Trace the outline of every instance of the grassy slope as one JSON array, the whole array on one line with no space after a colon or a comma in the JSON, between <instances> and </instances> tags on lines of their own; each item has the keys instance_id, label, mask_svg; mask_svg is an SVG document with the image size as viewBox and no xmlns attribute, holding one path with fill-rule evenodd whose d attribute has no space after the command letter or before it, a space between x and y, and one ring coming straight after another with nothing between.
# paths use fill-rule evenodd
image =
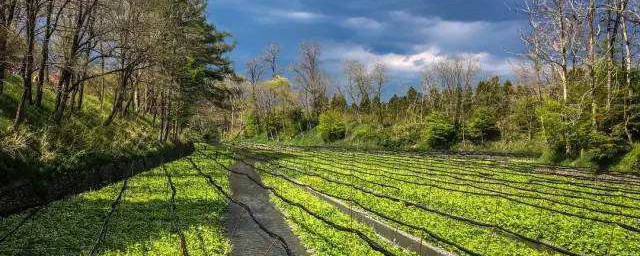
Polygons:
<instances>
[{"instance_id":1,"label":"grassy slope","mask_svg":"<svg viewBox=\"0 0 640 256\"><path fill-rule=\"evenodd\" d=\"M98 98L98 94L91 85L86 87L83 108L66 117L60 126L53 126L50 119L55 107L55 92L48 85L45 91L42 109L30 105L27 110L25 124L16 132L12 132L12 123L22 91L21 81L18 77L12 76L6 85L4 94L0 95L0 139L4 142L0 144L0 150L14 158L18 158L31 162L41 163L47 166L76 166L89 158L101 156L105 158L112 158L119 155L137 154L162 146L156 143L157 134L150 117L132 117L124 119L118 119L111 125L106 127L101 124L109 113L111 106L111 89L107 88L105 101L101 104Z\"/></svg>"}]
</instances>

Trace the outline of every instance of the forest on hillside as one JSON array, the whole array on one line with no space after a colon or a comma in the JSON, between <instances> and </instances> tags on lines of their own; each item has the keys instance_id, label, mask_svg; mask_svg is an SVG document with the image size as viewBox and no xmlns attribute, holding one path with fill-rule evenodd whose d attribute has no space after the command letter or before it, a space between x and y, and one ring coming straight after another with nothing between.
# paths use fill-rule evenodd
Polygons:
<instances>
[{"instance_id":1,"label":"forest on hillside","mask_svg":"<svg viewBox=\"0 0 640 256\"><path fill-rule=\"evenodd\" d=\"M639 168L640 113L638 56L640 44L640 6L638 1L629 0L551 1L537 0L523 2L514 9L528 17L528 26L522 29L521 38L527 50L517 54L518 60L512 64L514 78L502 78L483 71L480 61L472 56L453 56L436 60L424 70L421 83L412 85L404 95L394 95L388 100L383 100L382 90L391 83L387 66L384 62L368 63L355 59L343 62L343 77L331 77L322 69L322 46L314 42L303 42L298 50L299 60L295 63L282 63L279 59L282 50L277 43L266 46L265 53L246 62L245 80L239 83L228 81L226 86L237 91L231 100L231 109L226 116L225 131L230 138L244 137L254 141L283 141L293 144L328 144L392 149L431 150L471 150L515 152L542 156L543 162L560 163L588 167L613 167L626 170Z\"/></svg>"},{"instance_id":2,"label":"forest on hillside","mask_svg":"<svg viewBox=\"0 0 640 256\"><path fill-rule=\"evenodd\" d=\"M60 165L76 166L100 158L109 159L117 156L142 153L178 141L188 141L190 135L206 133L191 124L214 106L222 106L226 93L216 86L216 81L235 76L227 54L235 46L227 40L230 34L219 31L205 19L206 1L149 1L131 0L121 1L87 0L3 0L0 4L0 143L0 159L18 159L32 164L43 163L54 168Z\"/></svg>"}]
</instances>

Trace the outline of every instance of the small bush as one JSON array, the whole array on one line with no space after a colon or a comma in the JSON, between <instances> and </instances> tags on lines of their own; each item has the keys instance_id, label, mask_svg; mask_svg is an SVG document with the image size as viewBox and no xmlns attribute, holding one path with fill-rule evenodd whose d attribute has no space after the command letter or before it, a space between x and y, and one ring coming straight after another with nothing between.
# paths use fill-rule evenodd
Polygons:
<instances>
[{"instance_id":1,"label":"small bush","mask_svg":"<svg viewBox=\"0 0 640 256\"><path fill-rule=\"evenodd\" d=\"M422 140L428 148L433 149L438 149L447 150L456 143L457 135L455 126L452 121L445 116L441 114L437 113L431 113L427 118L427 122L425 128L422 132Z\"/></svg>"},{"instance_id":2,"label":"small bush","mask_svg":"<svg viewBox=\"0 0 640 256\"><path fill-rule=\"evenodd\" d=\"M256 117L254 116L253 111L248 111L246 115L245 114L245 119L244 136L247 138L251 138L256 136L261 132L260 130L260 126Z\"/></svg>"},{"instance_id":3,"label":"small bush","mask_svg":"<svg viewBox=\"0 0 640 256\"><path fill-rule=\"evenodd\" d=\"M552 143L554 144L547 145L543 151L541 157L541 162L548 163L552 163L556 164L561 162L565 160L566 156L565 152L565 148L563 144L559 143Z\"/></svg>"},{"instance_id":4,"label":"small bush","mask_svg":"<svg viewBox=\"0 0 640 256\"><path fill-rule=\"evenodd\" d=\"M625 171L640 172L640 144L634 144L631 151L624 156L620 162L616 165L614 169L618 171Z\"/></svg>"},{"instance_id":5,"label":"small bush","mask_svg":"<svg viewBox=\"0 0 640 256\"><path fill-rule=\"evenodd\" d=\"M345 138L345 134L346 128L345 124L344 119L341 113L337 111L332 110L321 114L319 119L318 131L322 139L326 142L332 142L343 139Z\"/></svg>"},{"instance_id":6,"label":"small bush","mask_svg":"<svg viewBox=\"0 0 640 256\"><path fill-rule=\"evenodd\" d=\"M608 136L599 132L591 132L587 137L588 141L587 150L581 157L586 157L586 159L595 164L595 166L601 169L604 169L610 166L623 151L624 150L622 146L625 142L618 141L614 138Z\"/></svg>"},{"instance_id":7,"label":"small bush","mask_svg":"<svg viewBox=\"0 0 640 256\"><path fill-rule=\"evenodd\" d=\"M420 123L400 123L392 127L391 131L393 135L393 139L397 141L405 146L409 147L414 145L420 141L421 134L419 133L424 125Z\"/></svg>"},{"instance_id":8,"label":"small bush","mask_svg":"<svg viewBox=\"0 0 640 256\"><path fill-rule=\"evenodd\" d=\"M488 141L492 141L500 136L500 132L497 126L497 119L494 114L489 108L485 107L477 107L473 112L467 126L467 130L469 138L474 142L478 144L483 144Z\"/></svg>"},{"instance_id":9,"label":"small bush","mask_svg":"<svg viewBox=\"0 0 640 256\"><path fill-rule=\"evenodd\" d=\"M354 140L363 141L371 141L380 139L379 127L369 123L362 123L364 124L359 124L354 127L353 128L351 133Z\"/></svg>"}]
</instances>

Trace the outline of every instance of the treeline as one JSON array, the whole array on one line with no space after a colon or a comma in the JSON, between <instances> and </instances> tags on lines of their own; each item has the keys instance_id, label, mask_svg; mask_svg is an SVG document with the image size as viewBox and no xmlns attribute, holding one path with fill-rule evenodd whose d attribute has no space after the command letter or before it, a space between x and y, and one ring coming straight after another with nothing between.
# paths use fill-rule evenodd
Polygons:
<instances>
[{"instance_id":1,"label":"treeline","mask_svg":"<svg viewBox=\"0 0 640 256\"><path fill-rule=\"evenodd\" d=\"M275 44L267 47L266 53L247 62L247 82L227 85L238 90L232 114L227 117L226 129L233 135L243 134L247 137L301 140L310 134L316 134L326 142L393 148L407 148L517 151L541 154L545 161L570 163L575 165L605 167L618 163L620 169L640 168L640 146L636 143L640 137L640 112L638 56L640 44L638 31L640 23L639 0L533 0L524 2L520 10L528 16L529 26L523 30L522 38L527 50L513 67L514 81L502 81L497 77L484 76L478 61L471 56L456 56L437 61L424 70L422 83L412 86L404 96L395 95L387 101L382 101L382 88L390 83L385 63L363 63L357 60L344 61L344 77L331 79L321 69L319 45L312 43L301 44L299 62L288 66L293 82L281 77L284 69L278 66L279 47Z\"/></svg>"},{"instance_id":2,"label":"treeline","mask_svg":"<svg viewBox=\"0 0 640 256\"><path fill-rule=\"evenodd\" d=\"M20 77L22 91L13 120L13 131L18 130L29 118L27 108L42 108L44 95L49 90L55 94L54 108L49 117L49 125L56 126L63 124L83 108L84 97L88 90L97 94L101 106L106 103L111 112L102 120L102 126L110 126L116 119L139 115L152 116L153 123L158 131L158 141L177 139L198 109L208 104L220 104L226 94L215 86L215 82L234 75L225 53L232 51L233 45L226 43L227 33L217 31L215 27L207 22L205 15L206 1L166 0L128 0L118 1L96 0L3 0L0 5L0 94L12 77Z\"/></svg>"}]
</instances>

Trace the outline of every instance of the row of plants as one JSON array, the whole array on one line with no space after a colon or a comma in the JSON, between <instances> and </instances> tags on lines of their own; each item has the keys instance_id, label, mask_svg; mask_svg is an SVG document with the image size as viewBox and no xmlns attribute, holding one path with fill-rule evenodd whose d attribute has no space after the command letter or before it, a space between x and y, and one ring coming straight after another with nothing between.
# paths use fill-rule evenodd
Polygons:
<instances>
[{"instance_id":1,"label":"row of plants","mask_svg":"<svg viewBox=\"0 0 640 256\"><path fill-rule=\"evenodd\" d=\"M230 244L225 236L222 223L225 215L228 203L224 197L208 186L205 178L192 168L191 161L206 169L221 182L227 183L226 173L208 159L195 155L162 166L131 178L126 181L115 183L100 190L88 192L66 199L54 202L40 209L14 233L0 245L0 255L86 255L93 251L97 255L179 255L184 247L190 255L224 255L230 252ZM0 220L0 235L7 233L28 217L31 211L15 215ZM198 152L213 152L214 148L209 148L199 145ZM175 189L175 195L172 201L172 188L168 182L170 176ZM177 226L185 238L183 246ZM121 191L121 200L116 200ZM175 206L175 216L171 211Z\"/></svg>"},{"instance_id":2,"label":"row of plants","mask_svg":"<svg viewBox=\"0 0 640 256\"><path fill-rule=\"evenodd\" d=\"M574 203L589 207L604 207L600 210L607 210L610 206L612 211L627 211L631 214L636 213L640 208L635 206L640 200L637 196L638 191L634 190L626 185L611 184L607 185L580 182L561 176L554 178L544 175L514 172L498 167L489 168L485 167L462 166L435 160L411 160L411 162L404 162L400 160L390 160L383 157L379 158L356 156L341 156L336 154L328 156L333 159L338 158L344 161L351 161L361 166L378 169L386 173L398 175L408 180L415 179L422 181L433 181L441 185L454 184L477 188L485 191L521 196L546 198L552 200L559 200L566 203ZM316 157L325 157L325 155L319 155Z\"/></svg>"},{"instance_id":3,"label":"row of plants","mask_svg":"<svg viewBox=\"0 0 640 256\"><path fill-rule=\"evenodd\" d=\"M287 150L288 156L274 163L278 169L299 180L329 194L352 199L357 203L411 224L433 230L442 236L463 245L483 255L529 254L543 254L553 252L595 255L634 255L640 251L640 247L629 244L637 244L640 238L637 228L639 224L635 198L620 191L594 193L600 182L578 181L582 184L590 184L593 188L572 186L570 177L534 174L542 182L521 186L531 191L518 190L516 186L510 188L502 185L515 181L525 182L531 178L515 168L494 166L497 171L494 175L484 162L478 160L478 169L452 161L448 164L440 159L429 159L421 161L413 157L390 156L386 158L380 158L380 154L358 154L350 155L343 152ZM523 238L528 238L545 246L548 250L533 249L522 242ZM613 183L608 185L622 189L635 190L636 186ZM501 228L505 231L486 229L483 224ZM424 207L430 211L412 205L406 206L406 201ZM588 198L602 203L592 205ZM405 226L406 232L417 232ZM527 247L533 251L517 251ZM447 173L451 176L433 175ZM497 183L496 179L501 179L503 183ZM521 238L514 239L514 233Z\"/></svg>"},{"instance_id":4,"label":"row of plants","mask_svg":"<svg viewBox=\"0 0 640 256\"><path fill-rule=\"evenodd\" d=\"M383 247L385 251L394 255L415 255L415 253L404 250L382 239L369 227L364 225L348 215L343 213L327 202L316 197L303 187L264 170L272 168L264 164L259 164L257 169L261 171L263 182L277 191L279 196L271 195L271 199L282 213L295 234L299 237L309 253L313 255L385 255L379 251L374 250L371 245L356 233L357 232ZM356 232L350 232L336 228L338 227L354 230ZM280 197L286 198L287 202Z\"/></svg>"}]
</instances>

